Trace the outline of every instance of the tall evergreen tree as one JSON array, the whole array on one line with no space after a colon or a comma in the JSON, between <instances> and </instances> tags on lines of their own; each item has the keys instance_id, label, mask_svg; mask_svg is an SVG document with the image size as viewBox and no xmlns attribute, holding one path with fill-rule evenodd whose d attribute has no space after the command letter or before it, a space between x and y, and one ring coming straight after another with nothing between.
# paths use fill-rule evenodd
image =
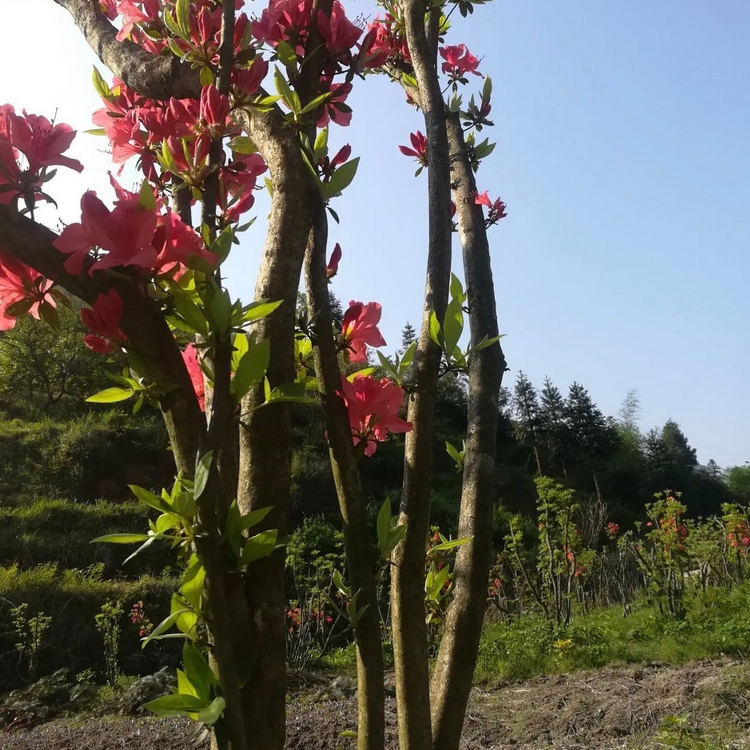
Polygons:
<instances>
[{"instance_id":1,"label":"tall evergreen tree","mask_svg":"<svg viewBox=\"0 0 750 750\"><path fill-rule=\"evenodd\" d=\"M515 420L515 432L518 440L532 451L535 458L538 474L543 474L538 440L539 418L539 406L537 392L530 380L523 372L519 371L514 387L513 402L513 412Z\"/></svg>"},{"instance_id":2,"label":"tall evergreen tree","mask_svg":"<svg viewBox=\"0 0 750 750\"><path fill-rule=\"evenodd\" d=\"M407 321L402 331L401 346L398 352L400 357L416 339L416 331L409 321Z\"/></svg>"},{"instance_id":3,"label":"tall evergreen tree","mask_svg":"<svg viewBox=\"0 0 750 750\"><path fill-rule=\"evenodd\" d=\"M582 473L589 473L593 479L597 494L601 498L601 491L598 472L614 453L617 446L617 436L614 422L605 418L584 387L575 381L570 387L568 397L565 403L565 417L569 446Z\"/></svg>"},{"instance_id":4,"label":"tall evergreen tree","mask_svg":"<svg viewBox=\"0 0 750 750\"><path fill-rule=\"evenodd\" d=\"M540 402L538 418L539 424L538 428L539 440L548 463L552 466L559 465L563 475L567 476L565 449L567 442L567 428L565 420L565 401L559 389L546 376L540 395Z\"/></svg>"}]
</instances>

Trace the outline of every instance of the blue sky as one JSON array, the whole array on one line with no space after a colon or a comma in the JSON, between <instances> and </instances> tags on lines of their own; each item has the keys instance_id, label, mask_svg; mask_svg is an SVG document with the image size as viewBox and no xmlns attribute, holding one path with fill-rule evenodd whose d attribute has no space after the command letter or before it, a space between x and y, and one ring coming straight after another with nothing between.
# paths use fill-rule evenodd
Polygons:
<instances>
[{"instance_id":1,"label":"blue sky","mask_svg":"<svg viewBox=\"0 0 750 750\"><path fill-rule=\"evenodd\" d=\"M584 383L605 413L616 413L628 389L638 389L644 430L674 417L681 425L704 464L712 457L723 466L750 461L750 334L750 86L750 4L743 0L634 0L625 4L592 0L494 0L465 21L456 14L450 42L466 41L494 82L493 112L496 127L486 132L499 144L478 175L479 187L506 200L509 216L490 232L500 321L511 382L521 368L539 385L546 374L564 389L574 380ZM426 251L426 176L414 179L414 164L396 149L422 123L396 86L376 78L358 83L350 101L355 111L352 127L332 132L332 143L350 143L362 160L357 180L335 206L343 221L331 227L331 240L341 242L345 255L333 290L342 298L383 303L383 333L396 346L405 320L419 326ZM85 130L97 100L88 80L93 59L66 13L49 0L3 0L0 24L14 33L3 39L6 58L15 62L0 73L0 99L41 114L59 109L59 118ZM64 220L75 220L79 195L92 184L107 196L104 177L110 165L102 144L81 133L71 152L88 166L83 175L60 176L52 185ZM245 299L250 299L262 244L265 203L257 202L259 219L229 262L230 286ZM372 13L370 3L347 4L349 16Z\"/></svg>"}]
</instances>

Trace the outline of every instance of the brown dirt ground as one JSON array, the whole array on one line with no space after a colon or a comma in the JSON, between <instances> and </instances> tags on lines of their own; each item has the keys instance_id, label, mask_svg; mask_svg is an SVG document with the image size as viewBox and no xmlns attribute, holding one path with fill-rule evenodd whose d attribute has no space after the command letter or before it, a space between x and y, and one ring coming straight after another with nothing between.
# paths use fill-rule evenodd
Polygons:
<instances>
[{"instance_id":1,"label":"brown dirt ground","mask_svg":"<svg viewBox=\"0 0 750 750\"><path fill-rule=\"evenodd\" d=\"M584 750L626 748L682 747L678 745L655 743L653 739L666 716L689 713L691 723L707 733L720 726L724 740L710 748L750 748L750 665L723 659L670 667L655 665L611 667L600 670L534 678L521 683L505 683L490 689L474 689L463 732L462 750ZM195 726L183 719L88 717L53 721L27 730L0 733L0 749L5 750L168 750L203 750L208 744L195 739ZM343 731L356 729L354 696L343 691L328 678L314 677L300 680L288 707L288 750L346 750L354 746L354 740L340 736ZM396 748L396 714L390 688L387 710L388 750Z\"/></svg>"}]
</instances>

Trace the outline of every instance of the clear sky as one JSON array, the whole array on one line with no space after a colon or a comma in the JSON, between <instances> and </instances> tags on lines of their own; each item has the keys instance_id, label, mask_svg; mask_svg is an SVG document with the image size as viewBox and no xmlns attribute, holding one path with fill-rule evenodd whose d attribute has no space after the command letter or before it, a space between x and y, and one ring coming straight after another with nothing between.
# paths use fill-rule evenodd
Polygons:
<instances>
[{"instance_id":1,"label":"clear sky","mask_svg":"<svg viewBox=\"0 0 750 750\"><path fill-rule=\"evenodd\" d=\"M605 413L615 414L628 389L636 388L641 400L643 429L677 419L704 464L711 458L725 466L750 460L750 90L750 3L745 0L566 0L494 0L465 21L456 14L450 42L464 41L483 61L481 69L493 77L495 127L486 132L499 144L478 175L479 187L506 200L509 216L491 231L500 323L508 365L507 385L521 368L539 385L546 374L564 390L574 379L584 384ZM333 289L340 298L382 302L384 337L395 347L406 319L419 326L426 251L426 176L414 179L414 164L396 150L422 124L397 87L375 77L358 83L350 100L355 112L352 127L332 132L332 143L350 143L362 160L356 181L335 206L343 222L331 228L331 240L341 242L345 255ZM98 102L89 81L93 58L66 13L50 0L0 0L0 37L5 58L0 75L0 101L58 117L84 130ZM80 133L71 153L86 163L84 175L59 175L50 187L65 221L76 220L79 195L90 185L110 197L104 177L110 164L102 141ZM264 201L258 201L259 220L229 261L231 286L249 301L263 238ZM350 16L371 14L373 6L356 0L346 5Z\"/></svg>"}]
</instances>

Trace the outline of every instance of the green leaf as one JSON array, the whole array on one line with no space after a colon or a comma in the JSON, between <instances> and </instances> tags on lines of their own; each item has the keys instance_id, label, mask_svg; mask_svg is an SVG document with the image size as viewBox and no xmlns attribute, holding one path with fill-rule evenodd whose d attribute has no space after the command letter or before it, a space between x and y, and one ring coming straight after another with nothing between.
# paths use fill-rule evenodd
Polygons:
<instances>
[{"instance_id":1,"label":"green leaf","mask_svg":"<svg viewBox=\"0 0 750 750\"><path fill-rule=\"evenodd\" d=\"M233 339L233 347L231 368L235 372L238 368L241 360L244 355L249 349L249 344L247 336L243 333L237 333Z\"/></svg>"},{"instance_id":2,"label":"green leaf","mask_svg":"<svg viewBox=\"0 0 750 750\"><path fill-rule=\"evenodd\" d=\"M430 310L429 329L429 334L430 338L434 343L442 348L442 345L440 340L441 330L440 323L434 310Z\"/></svg>"},{"instance_id":3,"label":"green leaf","mask_svg":"<svg viewBox=\"0 0 750 750\"><path fill-rule=\"evenodd\" d=\"M257 148L252 140L246 136L237 136L228 143L229 147L234 153L247 155L257 153Z\"/></svg>"},{"instance_id":4,"label":"green leaf","mask_svg":"<svg viewBox=\"0 0 750 750\"><path fill-rule=\"evenodd\" d=\"M430 554L447 551L461 546L471 541L474 537L465 537L453 540L449 540L430 548L429 553Z\"/></svg>"},{"instance_id":5,"label":"green leaf","mask_svg":"<svg viewBox=\"0 0 750 750\"><path fill-rule=\"evenodd\" d=\"M331 92L326 92L312 99L299 113L300 117L301 116L315 110L319 107L331 96Z\"/></svg>"},{"instance_id":6,"label":"green leaf","mask_svg":"<svg viewBox=\"0 0 750 750\"><path fill-rule=\"evenodd\" d=\"M180 615L184 612L190 611L186 608L181 611L173 612L158 625L154 629L142 642L142 649L152 640L157 639L174 625Z\"/></svg>"},{"instance_id":7,"label":"green leaf","mask_svg":"<svg viewBox=\"0 0 750 750\"><path fill-rule=\"evenodd\" d=\"M202 602L202 596L206 572L199 558L194 555L193 560L183 575L181 583L180 592L186 603L192 606L195 610L199 610Z\"/></svg>"},{"instance_id":8,"label":"green leaf","mask_svg":"<svg viewBox=\"0 0 750 750\"><path fill-rule=\"evenodd\" d=\"M212 70L209 66L205 65L201 69L199 75L199 81L203 87L213 85L214 83L214 75Z\"/></svg>"},{"instance_id":9,"label":"green leaf","mask_svg":"<svg viewBox=\"0 0 750 750\"><path fill-rule=\"evenodd\" d=\"M455 349L462 334L464 325L464 316L460 301L454 297L449 303L447 307L443 324L443 329L444 349L446 353L451 352Z\"/></svg>"},{"instance_id":10,"label":"green leaf","mask_svg":"<svg viewBox=\"0 0 750 750\"><path fill-rule=\"evenodd\" d=\"M471 349L471 351L478 351L489 347L498 342L505 335L500 335L489 338L485 336L476 346Z\"/></svg>"},{"instance_id":11,"label":"green leaf","mask_svg":"<svg viewBox=\"0 0 750 750\"><path fill-rule=\"evenodd\" d=\"M465 301L466 296L464 292L463 287L459 278L455 274L451 274L450 290L450 294L452 298L458 300L462 303Z\"/></svg>"},{"instance_id":12,"label":"green leaf","mask_svg":"<svg viewBox=\"0 0 750 750\"><path fill-rule=\"evenodd\" d=\"M160 715L191 714L199 712L206 707L206 703L196 696L183 694L179 694L165 695L144 705L145 708L155 714Z\"/></svg>"},{"instance_id":13,"label":"green leaf","mask_svg":"<svg viewBox=\"0 0 750 750\"><path fill-rule=\"evenodd\" d=\"M341 572L337 568L332 575L332 580L335 587L345 596L349 596L349 589L345 586Z\"/></svg>"},{"instance_id":14,"label":"green leaf","mask_svg":"<svg viewBox=\"0 0 750 750\"><path fill-rule=\"evenodd\" d=\"M185 607L186 601L178 593L172 594L171 605L172 613L178 613L175 621L175 625L179 630L190 638L194 638L196 634L196 628L198 620L198 613L189 607Z\"/></svg>"},{"instance_id":15,"label":"green leaf","mask_svg":"<svg viewBox=\"0 0 750 750\"><path fill-rule=\"evenodd\" d=\"M206 703L210 700L211 688L216 685L216 679L203 653L192 643L186 642L183 647L183 664L185 675L196 692L198 697Z\"/></svg>"},{"instance_id":16,"label":"green leaf","mask_svg":"<svg viewBox=\"0 0 750 750\"><path fill-rule=\"evenodd\" d=\"M391 503L390 498L386 497L378 514L376 528L377 526L377 533L378 543L381 553L384 554L390 534L391 526Z\"/></svg>"},{"instance_id":17,"label":"green leaf","mask_svg":"<svg viewBox=\"0 0 750 750\"><path fill-rule=\"evenodd\" d=\"M150 536L148 540L147 540L123 561L123 566L153 544L157 538L156 536Z\"/></svg>"},{"instance_id":18,"label":"green leaf","mask_svg":"<svg viewBox=\"0 0 750 750\"><path fill-rule=\"evenodd\" d=\"M177 284L172 282L169 287L173 297L174 308L177 313L187 325L190 331L196 332L206 336L208 335L208 328L206 319L204 313L193 300L190 295Z\"/></svg>"},{"instance_id":19,"label":"green leaf","mask_svg":"<svg viewBox=\"0 0 750 750\"><path fill-rule=\"evenodd\" d=\"M279 59L286 68L292 67L296 64L297 56L295 51L291 46L291 45L284 41L280 41L276 47L276 53Z\"/></svg>"},{"instance_id":20,"label":"green leaf","mask_svg":"<svg viewBox=\"0 0 750 750\"><path fill-rule=\"evenodd\" d=\"M127 485L136 498L148 506L165 513L171 512L172 510L171 506L162 498L144 488L134 485Z\"/></svg>"},{"instance_id":21,"label":"green leaf","mask_svg":"<svg viewBox=\"0 0 750 750\"><path fill-rule=\"evenodd\" d=\"M194 496L197 501L201 496L205 489L209 477L213 455L213 450L210 450L200 457L196 465L194 485Z\"/></svg>"},{"instance_id":22,"label":"green leaf","mask_svg":"<svg viewBox=\"0 0 750 750\"><path fill-rule=\"evenodd\" d=\"M134 393L133 389L117 388L108 388L86 399L87 402L96 403L113 403L126 400L131 397Z\"/></svg>"},{"instance_id":23,"label":"green leaf","mask_svg":"<svg viewBox=\"0 0 750 750\"><path fill-rule=\"evenodd\" d=\"M97 68L94 65L92 72L92 81L97 94L103 99L108 101L113 97L109 86L101 75Z\"/></svg>"},{"instance_id":24,"label":"green leaf","mask_svg":"<svg viewBox=\"0 0 750 750\"><path fill-rule=\"evenodd\" d=\"M274 72L274 81L276 89L282 100L295 115L299 115L302 108L299 96L289 85L285 77L281 72L277 66Z\"/></svg>"},{"instance_id":25,"label":"green leaf","mask_svg":"<svg viewBox=\"0 0 750 750\"><path fill-rule=\"evenodd\" d=\"M276 546L278 530L274 529L262 532L248 539L245 543L240 560L240 566L244 566L262 558L268 557L272 553Z\"/></svg>"},{"instance_id":26,"label":"green leaf","mask_svg":"<svg viewBox=\"0 0 750 750\"><path fill-rule=\"evenodd\" d=\"M406 350L403 355L400 365L399 370L400 374L405 373L411 365L413 361L415 355L417 342L413 341Z\"/></svg>"},{"instance_id":27,"label":"green leaf","mask_svg":"<svg viewBox=\"0 0 750 750\"><path fill-rule=\"evenodd\" d=\"M446 444L446 450L450 457L457 462L464 460L457 448L450 443L451 442L446 441L445 446Z\"/></svg>"},{"instance_id":28,"label":"green leaf","mask_svg":"<svg viewBox=\"0 0 750 750\"><path fill-rule=\"evenodd\" d=\"M283 300L271 302L264 300L260 300L249 305L244 309L242 314L241 323L246 323L255 321L266 317L276 310L282 304Z\"/></svg>"},{"instance_id":29,"label":"green leaf","mask_svg":"<svg viewBox=\"0 0 750 750\"><path fill-rule=\"evenodd\" d=\"M187 39L190 34L190 0L176 0L175 7L176 22L183 38Z\"/></svg>"},{"instance_id":30,"label":"green leaf","mask_svg":"<svg viewBox=\"0 0 750 750\"><path fill-rule=\"evenodd\" d=\"M237 401L241 400L251 388L261 382L268 368L270 360L270 339L264 339L256 344L251 344L240 360L235 372L232 382L232 390Z\"/></svg>"},{"instance_id":31,"label":"green leaf","mask_svg":"<svg viewBox=\"0 0 750 750\"><path fill-rule=\"evenodd\" d=\"M151 212L155 211L156 207L156 200L152 189L148 181L144 179L144 180L139 191L138 204L139 207Z\"/></svg>"},{"instance_id":32,"label":"green leaf","mask_svg":"<svg viewBox=\"0 0 750 750\"><path fill-rule=\"evenodd\" d=\"M165 25L171 33L178 37L182 38L182 33L180 28L172 13L165 9L163 15L163 20ZM184 53L176 43L171 39L168 41L170 48L174 55L181 58Z\"/></svg>"},{"instance_id":33,"label":"green leaf","mask_svg":"<svg viewBox=\"0 0 750 750\"><path fill-rule=\"evenodd\" d=\"M329 181L321 186L324 193L325 197L329 199L340 195L353 181L359 165L360 158L356 157L337 168L331 177Z\"/></svg>"},{"instance_id":34,"label":"green leaf","mask_svg":"<svg viewBox=\"0 0 750 750\"><path fill-rule=\"evenodd\" d=\"M213 700L211 704L198 713L197 720L208 726L214 725L221 717L224 711L226 704L224 697L219 696Z\"/></svg>"},{"instance_id":35,"label":"green leaf","mask_svg":"<svg viewBox=\"0 0 750 750\"><path fill-rule=\"evenodd\" d=\"M377 355L381 365L384 370L389 373L395 375L397 374L396 369L391 361L386 357L379 351L376 351Z\"/></svg>"},{"instance_id":36,"label":"green leaf","mask_svg":"<svg viewBox=\"0 0 750 750\"><path fill-rule=\"evenodd\" d=\"M327 125L317 135L315 141L313 150L316 161L318 161L327 155L328 147L328 139L329 129Z\"/></svg>"},{"instance_id":37,"label":"green leaf","mask_svg":"<svg viewBox=\"0 0 750 750\"><path fill-rule=\"evenodd\" d=\"M139 543L147 540L151 537L147 534L131 533L114 533L112 534L104 535L93 539L91 543L107 543L124 544Z\"/></svg>"},{"instance_id":38,"label":"green leaf","mask_svg":"<svg viewBox=\"0 0 750 750\"><path fill-rule=\"evenodd\" d=\"M266 506L268 507L261 508L244 515L240 517L240 527L241 531L245 531L260 523L270 513L274 506Z\"/></svg>"},{"instance_id":39,"label":"green leaf","mask_svg":"<svg viewBox=\"0 0 750 750\"><path fill-rule=\"evenodd\" d=\"M404 523L392 528L385 547L381 550L381 554L384 559L388 559L391 553L400 542L405 534L408 526Z\"/></svg>"}]
</instances>

